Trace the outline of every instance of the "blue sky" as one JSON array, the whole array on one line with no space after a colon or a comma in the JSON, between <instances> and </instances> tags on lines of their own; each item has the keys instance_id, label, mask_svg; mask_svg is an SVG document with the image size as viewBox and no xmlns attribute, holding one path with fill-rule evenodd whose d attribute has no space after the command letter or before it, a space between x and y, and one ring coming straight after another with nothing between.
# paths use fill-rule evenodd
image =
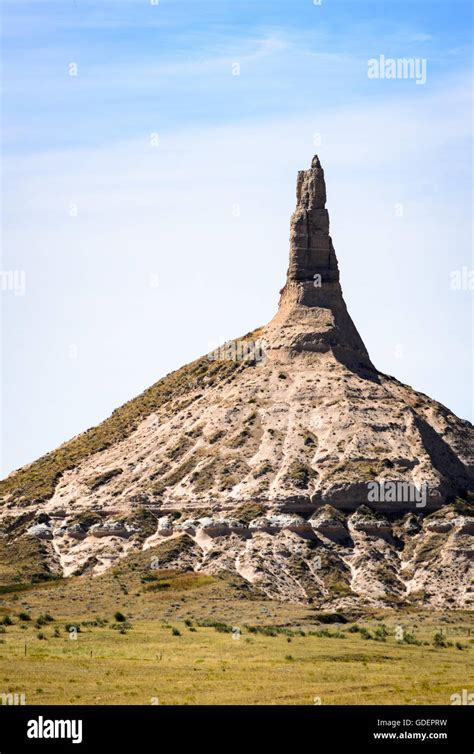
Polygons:
<instances>
[{"instance_id":1,"label":"blue sky","mask_svg":"<svg viewBox=\"0 0 474 754\"><path fill-rule=\"evenodd\" d=\"M343 290L353 317L377 366L448 405L456 413L472 420L472 291L450 289L451 272L472 267L471 193L472 179L471 11L469 2L325 0L262 1L140 0L58 0L54 2L2 0L2 85L3 99L2 270L25 270L25 296L2 291L2 472L7 473L95 423L164 374L204 352L220 340L236 337L272 318L286 270L289 216L293 208L296 171L308 166L317 151L326 170L332 233L341 267ZM368 59L381 56L427 60L427 82L419 87L414 80L369 80ZM77 76L69 75L71 62L77 65Z\"/></svg>"},{"instance_id":2,"label":"blue sky","mask_svg":"<svg viewBox=\"0 0 474 754\"><path fill-rule=\"evenodd\" d=\"M360 2L353 0L322 0L321 6L313 5L312 0L231 2L224 0L161 0L157 6L145 0L56 0L52 2L3 0L5 114L7 131L4 145L11 149L47 149L134 137L152 123L159 130L175 129L185 124L228 123L239 119L285 115L289 112L312 112L319 103L337 106L378 99L382 92L366 77L367 59L374 55L428 57L431 86L443 75L469 67L470 50L469 3L459 0L449 3L436 0L408 0ZM233 62L240 62L242 75L229 86L229 70ZM406 81L392 82L389 98L406 88ZM78 76L72 80L67 74L70 61L78 64Z\"/></svg>"}]
</instances>

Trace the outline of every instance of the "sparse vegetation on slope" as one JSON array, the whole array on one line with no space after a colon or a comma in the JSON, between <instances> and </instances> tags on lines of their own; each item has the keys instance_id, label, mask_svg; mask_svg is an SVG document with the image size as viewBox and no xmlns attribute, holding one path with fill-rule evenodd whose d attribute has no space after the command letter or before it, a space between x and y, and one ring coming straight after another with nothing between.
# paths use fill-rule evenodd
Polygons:
<instances>
[{"instance_id":1,"label":"sparse vegetation on slope","mask_svg":"<svg viewBox=\"0 0 474 754\"><path fill-rule=\"evenodd\" d=\"M31 464L13 473L0 483L0 497L9 497L17 501L43 500L51 497L58 480L65 471L76 466L87 457L127 438L144 418L163 407L166 403L175 401L200 387L209 387L217 380L229 379L238 372L249 366L252 362L220 361L211 361L205 356L167 375L141 394L114 411L109 418L97 426L75 437ZM104 484L121 471L115 469L90 481L94 488ZM244 339L249 339L255 334L249 333Z\"/></svg>"}]
</instances>

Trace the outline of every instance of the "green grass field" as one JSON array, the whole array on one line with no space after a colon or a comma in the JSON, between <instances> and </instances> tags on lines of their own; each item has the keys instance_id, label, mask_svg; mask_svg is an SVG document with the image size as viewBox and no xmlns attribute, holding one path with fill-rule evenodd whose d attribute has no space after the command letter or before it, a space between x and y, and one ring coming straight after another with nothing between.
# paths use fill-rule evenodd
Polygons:
<instances>
[{"instance_id":1,"label":"green grass field","mask_svg":"<svg viewBox=\"0 0 474 754\"><path fill-rule=\"evenodd\" d=\"M25 693L27 704L333 704L451 704L450 696L472 686L472 664L474 645L471 614L453 611L448 614L414 611L349 612L342 616L321 613L311 607L276 603L247 594L245 584L234 577L217 578L190 573L162 572L149 577L132 565L129 570L114 569L95 579L84 577L55 581L0 595L0 693ZM70 638L70 625L81 628L75 640ZM125 620L113 617L120 610Z\"/></svg>"}]
</instances>

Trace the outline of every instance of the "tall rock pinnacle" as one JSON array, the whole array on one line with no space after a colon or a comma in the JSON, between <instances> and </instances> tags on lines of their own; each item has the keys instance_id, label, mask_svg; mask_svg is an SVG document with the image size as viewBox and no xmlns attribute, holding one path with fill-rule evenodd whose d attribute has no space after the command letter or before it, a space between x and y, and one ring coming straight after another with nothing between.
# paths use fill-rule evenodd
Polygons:
<instances>
[{"instance_id":1,"label":"tall rock pinnacle","mask_svg":"<svg viewBox=\"0 0 474 754\"><path fill-rule=\"evenodd\" d=\"M339 281L339 271L337 259L329 232L329 216L326 207L326 188L323 169L318 156L314 156L310 169L298 172L296 193L297 205L290 222L290 253L286 284L282 290L278 312L268 327L267 333L272 347L277 349L286 347L293 351L332 352L338 360L355 369L374 369L364 344L347 311Z\"/></svg>"},{"instance_id":2,"label":"tall rock pinnacle","mask_svg":"<svg viewBox=\"0 0 474 754\"><path fill-rule=\"evenodd\" d=\"M297 181L297 205L291 219L290 252L288 279L298 281L309 281L313 284L317 279L317 275L321 275L321 282L337 282L339 278L337 261L331 239L329 235L329 219L328 212L325 208L326 200L326 189L323 169L317 156L314 156L310 170L299 171Z\"/></svg>"}]
</instances>

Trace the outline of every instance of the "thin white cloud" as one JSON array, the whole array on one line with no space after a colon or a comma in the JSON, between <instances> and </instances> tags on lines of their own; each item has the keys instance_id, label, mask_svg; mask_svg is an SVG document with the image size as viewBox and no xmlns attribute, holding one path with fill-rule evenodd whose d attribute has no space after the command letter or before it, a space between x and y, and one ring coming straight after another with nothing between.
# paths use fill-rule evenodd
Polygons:
<instances>
[{"instance_id":1,"label":"thin white cloud","mask_svg":"<svg viewBox=\"0 0 474 754\"><path fill-rule=\"evenodd\" d=\"M431 34L427 33L418 32L418 33L411 34L409 37L409 41L418 42L425 42L432 41L434 37Z\"/></svg>"}]
</instances>

